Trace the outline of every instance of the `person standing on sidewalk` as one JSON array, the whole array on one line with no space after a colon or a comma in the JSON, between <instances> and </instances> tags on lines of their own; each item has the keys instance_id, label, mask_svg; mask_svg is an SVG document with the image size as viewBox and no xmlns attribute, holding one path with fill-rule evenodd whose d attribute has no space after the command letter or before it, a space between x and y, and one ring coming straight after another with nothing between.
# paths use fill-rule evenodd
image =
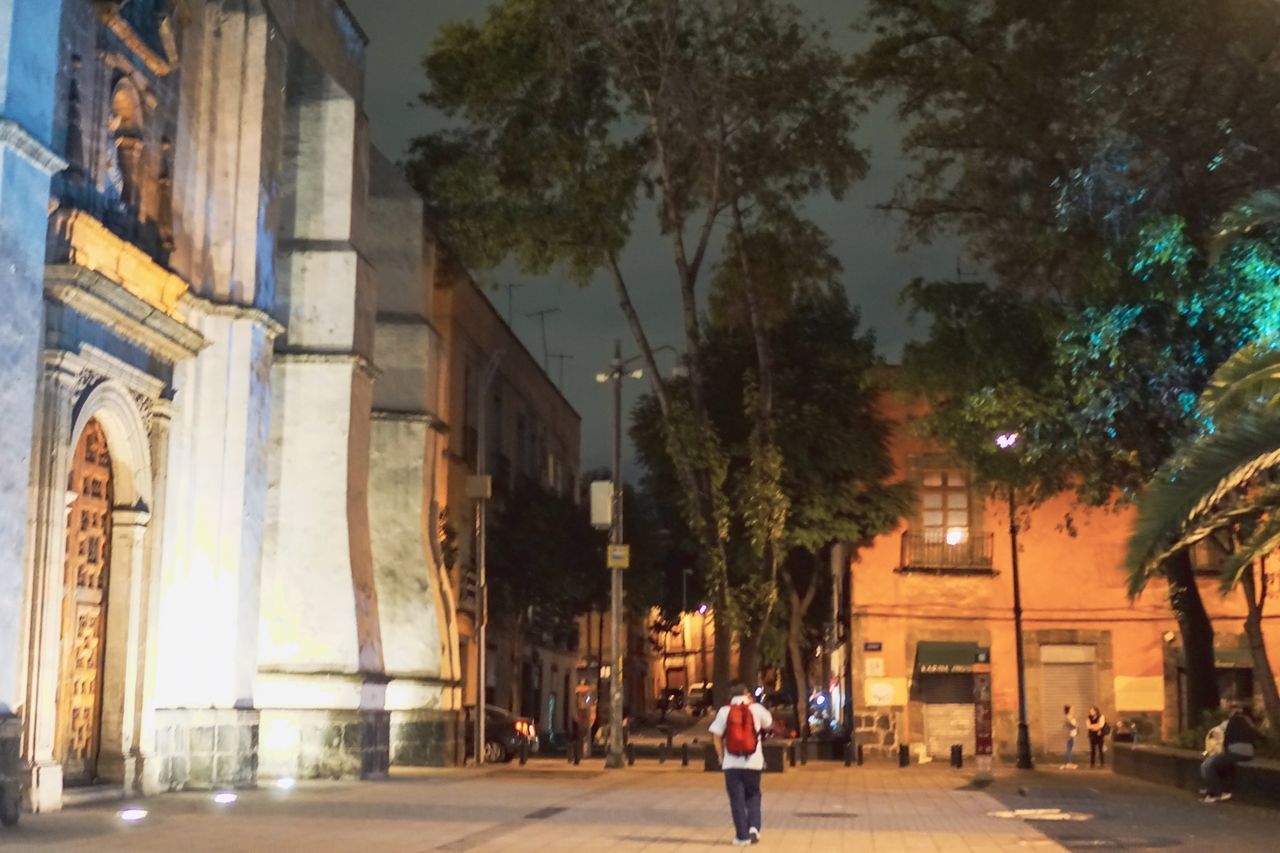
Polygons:
<instances>
[{"instance_id":1,"label":"person standing on sidewalk","mask_svg":"<svg viewBox=\"0 0 1280 853\"><path fill-rule=\"evenodd\" d=\"M580 759L587 759L591 758L592 732L597 716L597 698L585 678L580 676L578 684L575 689L574 728L572 750L576 750Z\"/></svg>"},{"instance_id":2,"label":"person standing on sidewalk","mask_svg":"<svg viewBox=\"0 0 1280 853\"><path fill-rule=\"evenodd\" d=\"M1065 740L1065 760L1060 769L1075 769L1076 765L1073 762L1075 740L1078 734L1078 727L1076 718L1071 705L1063 705L1063 732Z\"/></svg>"},{"instance_id":3,"label":"person standing on sidewalk","mask_svg":"<svg viewBox=\"0 0 1280 853\"><path fill-rule=\"evenodd\" d=\"M1090 747L1090 768L1095 768L1095 755L1098 767L1105 768L1105 738L1109 731L1109 727L1103 714L1097 706L1091 706L1087 719L1087 728Z\"/></svg>"},{"instance_id":4,"label":"person standing on sidewalk","mask_svg":"<svg viewBox=\"0 0 1280 853\"><path fill-rule=\"evenodd\" d=\"M752 695L746 684L735 684L731 690L729 704L720 708L709 728L712 735L716 754L723 771L735 830L734 846L744 846L759 842L761 825L761 775L764 768L763 732L771 728L773 722L771 712L752 700Z\"/></svg>"}]
</instances>

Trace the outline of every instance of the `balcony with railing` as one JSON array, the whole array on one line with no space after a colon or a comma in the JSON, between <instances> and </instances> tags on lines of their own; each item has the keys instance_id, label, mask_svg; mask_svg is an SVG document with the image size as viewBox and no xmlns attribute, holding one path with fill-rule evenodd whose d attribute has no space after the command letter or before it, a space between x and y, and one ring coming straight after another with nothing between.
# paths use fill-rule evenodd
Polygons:
<instances>
[{"instance_id":1,"label":"balcony with railing","mask_svg":"<svg viewBox=\"0 0 1280 853\"><path fill-rule=\"evenodd\" d=\"M948 530L947 534L923 533L908 531L902 534L899 571L947 574L969 574L988 575L993 574L993 534L971 535L966 531L961 535Z\"/></svg>"}]
</instances>

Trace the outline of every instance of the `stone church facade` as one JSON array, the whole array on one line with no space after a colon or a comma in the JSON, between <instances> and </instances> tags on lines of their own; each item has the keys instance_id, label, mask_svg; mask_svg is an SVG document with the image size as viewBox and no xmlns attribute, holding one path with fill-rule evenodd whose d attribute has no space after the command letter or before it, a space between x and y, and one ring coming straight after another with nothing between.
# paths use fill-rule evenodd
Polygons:
<instances>
[{"instance_id":1,"label":"stone church facade","mask_svg":"<svg viewBox=\"0 0 1280 853\"><path fill-rule=\"evenodd\" d=\"M363 105L365 38L341 0L13 0L0 6L0 401L0 718L23 761L29 808L55 810L77 787L102 786L149 793L180 788L251 785L261 777L377 776L392 763L444 763L453 755L460 695L454 593L440 566L434 488L444 426L437 407L440 350L432 323L431 245L424 231L421 204L389 163L370 147Z\"/></svg>"}]
</instances>

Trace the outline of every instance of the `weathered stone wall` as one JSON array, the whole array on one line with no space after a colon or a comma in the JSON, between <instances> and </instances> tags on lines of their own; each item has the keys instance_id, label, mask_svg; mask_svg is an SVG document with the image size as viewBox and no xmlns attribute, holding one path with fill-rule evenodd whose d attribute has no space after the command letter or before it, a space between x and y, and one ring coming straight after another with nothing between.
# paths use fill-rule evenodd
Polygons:
<instances>
[{"instance_id":1,"label":"weathered stone wall","mask_svg":"<svg viewBox=\"0 0 1280 853\"><path fill-rule=\"evenodd\" d=\"M380 778L388 772L390 759L390 714L386 711L345 709L320 710L304 709L268 709L261 713L261 747L258 772L264 778L338 779L343 778Z\"/></svg>"},{"instance_id":2,"label":"weathered stone wall","mask_svg":"<svg viewBox=\"0 0 1280 853\"><path fill-rule=\"evenodd\" d=\"M904 710L900 708L889 709L881 708L861 709L855 714L856 742L864 746L864 755L878 755L884 757L896 756L899 743L899 735Z\"/></svg>"},{"instance_id":3,"label":"weathered stone wall","mask_svg":"<svg viewBox=\"0 0 1280 853\"><path fill-rule=\"evenodd\" d=\"M11 0L0 6L0 295L5 309L0 312L0 407L9 414L0 420L0 569L0 714L19 710L25 677L23 629L24 615L30 605L25 561L31 453L42 338L45 229L51 176L65 165L55 150L53 105L58 63L58 33L62 10L62 0Z\"/></svg>"},{"instance_id":4,"label":"weathered stone wall","mask_svg":"<svg viewBox=\"0 0 1280 853\"><path fill-rule=\"evenodd\" d=\"M255 786L257 780L259 729L259 714L253 710L217 709L189 710L163 710L156 714L155 751L154 756L157 787L161 792L187 789L240 788Z\"/></svg>"}]
</instances>

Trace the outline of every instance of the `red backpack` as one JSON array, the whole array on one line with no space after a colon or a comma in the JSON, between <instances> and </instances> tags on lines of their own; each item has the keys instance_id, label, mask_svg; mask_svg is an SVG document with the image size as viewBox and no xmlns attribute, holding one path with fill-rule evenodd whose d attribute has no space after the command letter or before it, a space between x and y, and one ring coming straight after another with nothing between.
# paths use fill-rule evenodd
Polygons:
<instances>
[{"instance_id":1,"label":"red backpack","mask_svg":"<svg viewBox=\"0 0 1280 853\"><path fill-rule=\"evenodd\" d=\"M757 749L758 737L754 716L751 711L749 703L737 703L729 706L725 736L726 751L730 754L743 757L753 755Z\"/></svg>"}]
</instances>

